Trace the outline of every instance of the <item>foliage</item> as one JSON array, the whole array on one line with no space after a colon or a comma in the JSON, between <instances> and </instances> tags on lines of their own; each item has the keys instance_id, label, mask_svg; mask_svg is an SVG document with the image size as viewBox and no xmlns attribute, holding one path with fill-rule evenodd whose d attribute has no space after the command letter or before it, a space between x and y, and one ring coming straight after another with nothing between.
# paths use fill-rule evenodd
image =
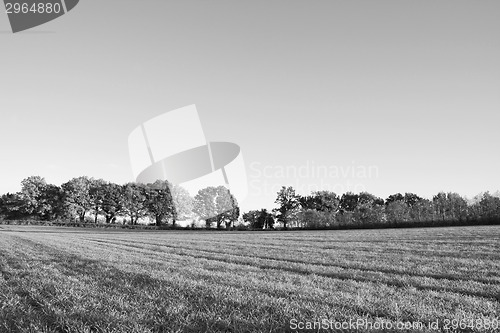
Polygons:
<instances>
[{"instance_id":1,"label":"foliage","mask_svg":"<svg viewBox=\"0 0 500 333\"><path fill-rule=\"evenodd\" d=\"M90 190L94 179L84 176L72 179L61 186L64 193L65 203L68 210L72 213L76 213L81 223L85 220L85 216L87 212L93 208L92 200L90 194Z\"/></svg>"},{"instance_id":2,"label":"foliage","mask_svg":"<svg viewBox=\"0 0 500 333\"><path fill-rule=\"evenodd\" d=\"M128 183L124 185L123 190L124 195L123 208L126 213L130 218L130 224L134 225L137 224L138 220L146 216L148 212L147 209L147 190L145 184L135 183Z\"/></svg>"},{"instance_id":3,"label":"foliage","mask_svg":"<svg viewBox=\"0 0 500 333\"><path fill-rule=\"evenodd\" d=\"M264 229L262 228L270 229L274 228L274 218L272 214L267 211L267 209L262 209L260 210L254 210L247 212L243 214L243 218L245 222L249 223L251 228L256 229Z\"/></svg>"},{"instance_id":4,"label":"foliage","mask_svg":"<svg viewBox=\"0 0 500 333\"><path fill-rule=\"evenodd\" d=\"M358 204L359 197L360 196L351 192L346 192L348 193L343 194L340 200L339 207L341 212L353 212L356 208Z\"/></svg>"},{"instance_id":5,"label":"foliage","mask_svg":"<svg viewBox=\"0 0 500 333\"><path fill-rule=\"evenodd\" d=\"M155 183L149 184L145 186L146 192L146 206L149 214L155 221L157 226L161 226L165 219L168 218L176 219L177 215L173 201L172 195L170 190L171 186L168 181L157 180Z\"/></svg>"},{"instance_id":6,"label":"foliage","mask_svg":"<svg viewBox=\"0 0 500 333\"><path fill-rule=\"evenodd\" d=\"M85 177L77 177L59 186L48 184L41 176L31 176L21 181L21 191L17 193L8 193L0 196L0 219L53 221L68 218L72 220L76 218L82 223L97 223L99 215L104 216L107 225L115 221L117 217L129 217L131 225L137 225L138 221L152 218L158 227L171 221L174 228L177 218L183 219L191 217L201 218L208 228L215 223L217 228L234 226L240 215L239 207L235 198L225 186L211 187L200 190L194 199L180 186L172 185L167 181L158 181L152 184L129 183L124 185L119 185L100 179ZM454 192L440 192L430 200L409 192L392 194L384 200L368 192L354 193L348 192L340 196L330 191L317 191L305 196L297 195L292 187L283 186L277 194L275 202L279 206L271 212L264 209L249 211L242 216L252 229L273 228L276 219L285 229L289 227L306 228L356 228L424 226L479 224L500 224L500 191L493 195L488 192L482 193L471 199L467 199ZM91 217L88 213L95 213Z\"/></svg>"},{"instance_id":7,"label":"foliage","mask_svg":"<svg viewBox=\"0 0 500 333\"><path fill-rule=\"evenodd\" d=\"M103 200L101 206L102 213L104 214L106 223L110 223L117 219L115 218L124 212L125 195L124 191L124 187L116 184L107 182L102 189L103 193Z\"/></svg>"},{"instance_id":8,"label":"foliage","mask_svg":"<svg viewBox=\"0 0 500 333\"><path fill-rule=\"evenodd\" d=\"M287 187L283 186L277 194L277 199L276 197L275 203L279 205L275 210L276 216L278 221L283 223L283 227L286 229L289 223L297 220L297 215L300 211L300 196L296 194L293 187Z\"/></svg>"},{"instance_id":9,"label":"foliage","mask_svg":"<svg viewBox=\"0 0 500 333\"><path fill-rule=\"evenodd\" d=\"M210 228L212 223L216 223L217 228L221 228L223 222L228 227L238 219L239 213L239 207L236 199L225 186L219 186L217 187L209 187L199 190L194 199L194 206L193 210L201 219L205 220L207 228Z\"/></svg>"},{"instance_id":10,"label":"foliage","mask_svg":"<svg viewBox=\"0 0 500 333\"><path fill-rule=\"evenodd\" d=\"M194 200L186 189L179 185L171 185L171 192L173 200L174 205L177 213L177 218L182 220L188 218L192 214L194 205Z\"/></svg>"},{"instance_id":11,"label":"foliage","mask_svg":"<svg viewBox=\"0 0 500 333\"><path fill-rule=\"evenodd\" d=\"M317 191L308 196L300 197L299 199L302 209L312 209L317 211L328 212L334 212L338 211L340 203L340 199L336 193L328 191Z\"/></svg>"}]
</instances>

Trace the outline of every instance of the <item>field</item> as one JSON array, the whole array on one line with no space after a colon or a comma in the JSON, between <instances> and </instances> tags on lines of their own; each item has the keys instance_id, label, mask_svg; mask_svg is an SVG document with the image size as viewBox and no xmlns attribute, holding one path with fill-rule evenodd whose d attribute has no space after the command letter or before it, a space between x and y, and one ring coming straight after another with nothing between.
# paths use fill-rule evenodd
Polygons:
<instances>
[{"instance_id":1,"label":"field","mask_svg":"<svg viewBox=\"0 0 500 333\"><path fill-rule=\"evenodd\" d=\"M330 332L386 332L382 327L407 327L406 332L499 332L489 326L498 324L500 317L500 226L412 229L274 232L148 231L114 231L48 227L12 226L0 225L0 332L264 332L303 331L307 328L331 328ZM418 323L437 326L420 327Z\"/></svg>"}]
</instances>

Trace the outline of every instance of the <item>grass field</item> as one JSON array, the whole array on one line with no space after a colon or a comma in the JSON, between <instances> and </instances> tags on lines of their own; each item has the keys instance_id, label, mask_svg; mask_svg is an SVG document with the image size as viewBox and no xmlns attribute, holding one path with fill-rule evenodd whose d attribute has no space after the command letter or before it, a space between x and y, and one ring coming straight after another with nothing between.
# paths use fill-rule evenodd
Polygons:
<instances>
[{"instance_id":1,"label":"grass field","mask_svg":"<svg viewBox=\"0 0 500 333\"><path fill-rule=\"evenodd\" d=\"M331 332L383 332L380 325L399 327L404 324L433 323L439 327L423 328L415 326L405 332L500 332L480 325L494 324L500 317L500 226L441 228L332 231L265 232L157 231L114 231L48 227L10 226L0 225L0 332L281 332L321 324L323 328L345 327ZM354 329L350 325L359 320L365 326Z\"/></svg>"}]
</instances>

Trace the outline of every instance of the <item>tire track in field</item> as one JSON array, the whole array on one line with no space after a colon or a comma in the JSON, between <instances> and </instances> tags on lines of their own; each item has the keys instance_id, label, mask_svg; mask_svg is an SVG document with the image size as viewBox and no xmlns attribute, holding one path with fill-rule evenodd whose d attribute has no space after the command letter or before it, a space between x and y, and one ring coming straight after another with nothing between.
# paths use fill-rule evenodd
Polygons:
<instances>
[{"instance_id":1,"label":"tire track in field","mask_svg":"<svg viewBox=\"0 0 500 333\"><path fill-rule=\"evenodd\" d=\"M55 262L64 261L69 265L68 268L69 269L71 268L70 261L77 260L78 260L78 258L82 259L81 257L77 256L73 257L70 255L65 255L65 252L61 252L64 250L64 246L59 246L56 242L58 241L58 238L54 237L48 241L53 242L56 244L49 247L53 249L50 251L51 255L56 254L56 256L58 254L62 257ZM105 267L106 265L99 265L92 268L92 274L102 274L100 273L106 272L107 275L109 273L108 272ZM74 238L69 240L62 238L64 237L59 237L59 242L65 242L66 244L65 246L71 246L71 244L75 244L78 249L78 245L76 243L77 240L80 239L78 235L78 238ZM106 247L106 251L113 251L114 245L112 244L109 245L105 243L104 242L101 246ZM444 304L450 305L457 301L453 298L450 302L450 298L446 298L446 303ZM133 278L133 275L117 275L121 279ZM139 246L135 247L144 251L152 251L144 247L140 247ZM457 297L458 301L463 300L467 300L462 297L466 297L465 296L459 295L461 298ZM195 256L190 255L193 259L195 262L198 258ZM282 271L282 270L274 268L277 274ZM41 240L42 244L46 244L48 240ZM86 241L89 243L83 245L88 246L92 245L90 241ZM383 312L378 312L378 316L383 315ZM124 243L119 243L121 247L125 247L126 246L122 244ZM210 261L214 261L213 258L209 258L211 259L204 259ZM349 283L351 281L358 282L352 279L348 279ZM38 248L42 250L46 249L47 248L40 247ZM102 261L97 260L98 263L102 264ZM474 308L469 305L469 309L474 309ZM400 293L405 293L404 289L402 292L397 292ZM28 237L28 235L23 235L23 237ZM136 256L136 258L140 259L140 256ZM143 282L139 277L139 282ZM168 283L172 283L174 282L168 281L166 282ZM436 299L437 298L442 297L442 296L436 296ZM83 253L79 255L86 255L86 254L82 252ZM236 263L234 263L232 264L235 265L240 265ZM142 287L139 283L138 288ZM113 278L115 277L110 275L111 276L108 277ZM443 295L443 300L444 298L447 295ZM97 259L98 257L99 259L99 254L97 254ZM163 283L165 281L161 280L159 280ZM131 250L135 252L134 248ZM255 267L255 266L248 265L248 266ZM119 270L123 272L123 271L124 270L120 269ZM199 295L194 295L199 297L201 296ZM119 268L112 266L113 267L117 269ZM373 312L371 313L366 313L369 314L373 314ZM208 250L207 253L211 253ZM478 301L482 301L479 298ZM363 313L361 310L359 313ZM123 291L126 292L125 288ZM381 283L377 281L376 283ZM93 255L96 255L96 254L93 253ZM30 237L34 237L36 236L32 236ZM166 254L170 254L172 253L168 253ZM126 273L128 274L128 272L124 272ZM469 303L466 304L470 304L470 301ZM217 301L216 298L215 301ZM374 313L377 314L377 312ZM100 245L99 248L101 247ZM176 255L178 254L173 254ZM305 275L307 274L302 274ZM358 310L359 312L359 307Z\"/></svg>"},{"instance_id":2,"label":"tire track in field","mask_svg":"<svg viewBox=\"0 0 500 333\"><path fill-rule=\"evenodd\" d=\"M135 290L136 294L140 294L140 289L144 284L163 285L167 283L174 287L179 288L175 281L154 278L149 275L151 274L132 272L120 269L113 265L105 265L99 260L95 260L68 253L62 253L58 247L54 247L40 242L29 239L19 238L20 241L52 257L49 262L64 270L60 271L67 276L83 277L81 276L95 276L91 281L106 281L106 276L111 276L115 279L126 281L131 281L133 285L137 285L139 290ZM293 298L289 292L285 294L274 291L256 287L251 289L246 285L238 284L227 281L216 280L212 278L214 285L224 285L233 287L244 291L269 296L267 297L278 299L287 299L287 301L300 302L307 301L315 304L337 308L338 311L351 310L350 315L354 314L361 317L369 316L373 318L383 317L395 322L400 319L386 311L379 310L373 311L362 305L363 307L355 305L347 299L341 304L338 303L338 298L331 297L332 301L305 296ZM195 297L200 299L200 294L196 292ZM199 290L207 293L208 289L204 289ZM124 292L130 292L130 289L125 289ZM178 289L183 292L188 292L184 289ZM206 282L206 280L200 280L200 282Z\"/></svg>"},{"instance_id":3,"label":"tire track in field","mask_svg":"<svg viewBox=\"0 0 500 333\"><path fill-rule=\"evenodd\" d=\"M467 250L452 248L446 251L441 251L434 249L427 250L407 248L402 249L401 246L387 246L375 248L366 246L366 243L354 242L353 247L343 246L334 246L318 247L317 244L300 244L301 252L311 253L316 256L321 252L328 253L328 250L350 251L350 255L354 252L372 253L376 252L379 257L383 256L390 259L393 254L410 255L413 257L420 259L420 257L441 259L442 258L467 259L478 259L482 260L486 259L490 261L500 258L500 252L483 252L477 253L477 249L472 249L470 243ZM234 246L241 247L242 243L246 248L265 249L274 249L279 250L283 249L283 245L270 244L264 243L255 244L255 242L240 240L236 241L220 240L207 240L203 238L188 242L196 246L200 243L214 244L215 243L224 246ZM174 238L175 241L182 241L184 240ZM310 249L312 251L304 251L304 248ZM154 239L159 241L161 239Z\"/></svg>"},{"instance_id":4,"label":"tire track in field","mask_svg":"<svg viewBox=\"0 0 500 333\"><path fill-rule=\"evenodd\" d=\"M373 268L369 267L361 266L358 264L354 265L336 264L328 263L323 260L311 260L305 261L294 259L288 259L281 257L279 253L278 256L271 256L273 257L258 255L256 255L263 259L279 260L291 262L296 262L300 263L321 265L327 267L355 268L366 271L377 272L405 275L419 276L424 278L428 278L452 280L464 280L464 275L469 274L467 271L458 273L458 276L450 273L445 275L441 274L435 274L424 272L419 272L403 271L396 269ZM465 280L477 283L495 284L498 278L495 274L495 268L493 268L488 272L489 278L481 278L466 276ZM167 246L164 242L160 243L152 243L150 239L148 242L140 241L130 240L130 242L140 242L144 244L154 244L158 246ZM384 259L390 263L392 253L384 255L385 259L381 256L377 256L376 260ZM188 248L184 246L176 246L174 247L186 249L193 251L202 251L204 249ZM210 250L204 250L206 253L219 253L223 255L227 255L226 252ZM417 260L417 265L422 259L420 256L410 255ZM347 254L350 258L356 260L360 256L354 256L352 254ZM458 262L457 265L462 265L463 263ZM316 257L319 253L313 253ZM121 240L127 243L128 240ZM275 245L273 249L277 249ZM307 257L307 251L305 255ZM233 255L237 255L234 252Z\"/></svg>"},{"instance_id":5,"label":"tire track in field","mask_svg":"<svg viewBox=\"0 0 500 333\"><path fill-rule=\"evenodd\" d=\"M369 253L377 252L377 256L381 256L384 255L389 258L394 254L409 254L417 258L422 258L419 256L415 255L415 252L419 253L426 257L426 258L434 256L438 258L449 257L461 259L465 258L456 253L456 249L444 252L442 254L434 250L422 250L407 248L401 251L401 246L397 247L381 247L377 248L369 247L362 243L362 246L357 245L354 247L349 247L345 246L341 247L329 247L319 248L315 245L301 244L301 252L308 253L318 256L318 253L324 253L331 254L329 250L338 250L351 253L358 252ZM199 247L199 243L218 244L229 247L234 246L237 248L242 248L241 244L245 244L245 248L252 248L261 250L268 249L282 250L284 245L268 244L251 242L239 241L232 242L226 241L209 241L202 239L204 240L189 241L189 243ZM495 260L491 258L491 255L500 257L499 253L485 252L481 254L489 257L488 258L480 257L479 259ZM173 239L176 241L186 244L186 242L179 239ZM312 250L310 251L303 251L304 247ZM124 241L128 241L128 239L121 239ZM463 249L459 252L463 254ZM150 238L147 242L151 242ZM161 239L153 239L157 241Z\"/></svg>"},{"instance_id":6,"label":"tire track in field","mask_svg":"<svg viewBox=\"0 0 500 333\"><path fill-rule=\"evenodd\" d=\"M366 246L366 243L362 243L356 242L353 247L343 246L334 246L318 247L314 244L300 244L301 252L310 253L316 255L321 252L329 253L329 250L339 250L337 251L356 253L354 252L372 253L376 252L378 256L384 255L384 256L389 258L394 254L410 254L413 256L418 258L423 257L430 258L428 257L444 258L467 259L477 259L500 260L500 252L479 252L475 249L465 250L470 253L464 253L464 250L451 249L446 251L414 249L410 248L401 249L401 246L386 246L377 248ZM269 249L282 250L284 245L268 244L256 244L255 242L247 241L236 241L232 242L224 241L201 241L208 244L215 243L228 246L245 244L245 247L263 250L264 249ZM200 241L195 241L190 244L198 245ZM304 248L310 249L310 251L304 251ZM364 244L361 246L357 244Z\"/></svg>"},{"instance_id":7,"label":"tire track in field","mask_svg":"<svg viewBox=\"0 0 500 333\"><path fill-rule=\"evenodd\" d=\"M365 308L366 305L355 305L349 304L342 304L342 309L348 308L354 311L358 315L362 317L368 315L375 317L383 316L393 320L401 320L401 318L397 318L385 311L378 310L374 311L370 311L369 308ZM394 288L394 286L382 284L378 281L359 281L355 279L336 279L340 282L345 283L358 283L369 286L375 286L378 288L383 285L388 288ZM325 301L318 302L318 299L303 297L299 301L309 300L315 303L338 306L338 303ZM128 247L128 245L102 242L99 242L104 246L104 250L108 251L115 246L120 247ZM262 291L258 290L260 294L265 294L269 296L290 299L290 295L281 295L274 292ZM451 297L464 297L459 294L445 293L447 294L438 295L437 297L447 300ZM219 286L222 283L226 285L233 285L230 283L224 283L220 281L212 281ZM271 270L281 273L283 270L276 268L271 268ZM200 258L192 256L193 261L197 261ZM141 247L135 247L143 251L148 249ZM245 265L255 269L256 265ZM231 265L242 265L234 262ZM214 261L211 259L205 259L209 261ZM307 276L308 274L299 274ZM290 272L295 274L298 272ZM115 267L112 264L111 267ZM327 278L331 278L328 275ZM400 288L396 288L397 291ZM363 306L363 308L358 307ZM404 293L403 289L402 293Z\"/></svg>"},{"instance_id":8,"label":"tire track in field","mask_svg":"<svg viewBox=\"0 0 500 333\"><path fill-rule=\"evenodd\" d=\"M362 274L363 272L380 273L379 271L358 269L350 267L332 266L333 267L340 268L351 272L330 272L312 271L306 267L296 267L292 268L273 265L265 262L278 262L283 261L295 263L296 262L286 260L257 258L241 255L229 255L241 258L261 259L265 261L258 263L253 260L233 260L229 258L214 257L207 255L200 255L185 253L179 253L167 252L165 253L194 258L202 258L208 260L240 265L251 266L257 267L261 269L270 269L289 272L304 275L316 275L345 281L350 280L361 282L382 283L388 286L402 288L413 287L420 290L429 290L444 293L462 294L474 297L479 297L487 299L500 300L500 293L497 292L471 291L469 289L450 286L439 286L425 285L416 281L402 281L402 277L408 276L411 280L412 275L397 273L386 273L386 276L365 277L358 275L358 271ZM112 244L129 247L133 247L144 250L148 250L147 248L139 246L100 240L99 242L105 244ZM468 280L458 279L454 279L454 282L462 284L466 284ZM165 247L176 249L176 246L161 245ZM438 280L448 281L453 282L448 279L441 277ZM214 252L204 251L202 252L220 254L220 252ZM303 262L298 265L305 265ZM432 280L432 277L426 277Z\"/></svg>"},{"instance_id":9,"label":"tire track in field","mask_svg":"<svg viewBox=\"0 0 500 333\"><path fill-rule=\"evenodd\" d=\"M433 274L403 271L394 269L386 269L377 267L373 268L362 266L358 264L359 260L354 264L329 263L324 261L304 260L270 256L264 256L256 254L252 255L248 255L235 253L229 253L222 251L207 249L200 249L177 245L171 245L160 243L145 242L141 240L103 240L106 242L124 242L127 244L133 243L138 244L164 247L176 250L177 249L189 251L202 252L210 254L220 254L226 256L228 255L245 258L255 258L265 260L279 261L302 264L308 264L325 267L335 267L345 269L354 269L362 271L378 273L377 272L400 275L408 275L426 278L430 278L439 280L464 281L463 277L450 274ZM489 285L496 282L494 280L488 279L468 278L467 281ZM498 276L491 276L495 278Z\"/></svg>"}]
</instances>

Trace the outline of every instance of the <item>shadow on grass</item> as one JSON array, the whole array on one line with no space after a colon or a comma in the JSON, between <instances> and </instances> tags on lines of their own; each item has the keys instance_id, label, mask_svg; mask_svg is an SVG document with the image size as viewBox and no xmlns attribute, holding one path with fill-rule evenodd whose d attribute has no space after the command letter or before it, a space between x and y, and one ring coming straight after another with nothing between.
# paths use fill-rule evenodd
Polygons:
<instances>
[{"instance_id":1,"label":"shadow on grass","mask_svg":"<svg viewBox=\"0 0 500 333\"><path fill-rule=\"evenodd\" d=\"M225 263L258 267L262 269L269 269L289 272L304 275L308 275L312 274L325 277L343 280L351 280L359 282L382 283L388 286L396 287L400 288L413 287L419 290L425 290L441 292L447 292L466 295L474 297L480 297L500 301L500 294L486 291L472 291L466 288L442 286L432 286L419 283L394 280L389 276L383 280L381 277L364 277L348 270L359 271L363 273L384 274L394 275L402 279L406 277L411 278L430 278L438 281L451 282L471 282L488 285L490 285L495 282L489 279L473 278L466 278L447 273L443 274L423 273L407 272L394 269L378 268L368 268L357 265L353 266L336 263L332 264L327 263L295 259L268 257L258 257L232 253L230 256L240 258L270 260L274 262L280 262L303 265L314 265L327 268L338 268L346 270L346 272L327 272L311 271L306 268L294 267L283 267L265 263L256 263L229 258L211 256L210 254L216 254L227 255L227 253L220 251L212 251L200 249L193 250L192 248L161 244L162 247L170 248L174 250L186 250L200 252L195 254L191 254L184 252L171 252L177 255L203 259ZM101 243L120 244L119 242L95 240L90 241ZM129 243L128 246L143 249L147 248ZM140 241L134 243L145 244L150 244L145 242Z\"/></svg>"},{"instance_id":2,"label":"shadow on grass","mask_svg":"<svg viewBox=\"0 0 500 333\"><path fill-rule=\"evenodd\" d=\"M0 311L0 332L36 332L248 332L269 331L270 323L262 322L257 318L245 318L245 304L230 299L226 300L203 285L191 286L181 283L181 288L173 281L162 280L140 272L127 272L99 261L61 252L55 248L26 239L20 239L22 247L30 247L34 256L41 252L45 258L18 255L8 264L17 265L16 274L20 273L19 269L27 269L18 262L29 262L29 269L35 269L24 279L12 278L5 299L14 305L9 307L7 311ZM257 310L263 305L255 304L254 315L264 315ZM288 321L283 317L274 319L284 325ZM75 289L71 289L71 281L75 281ZM55 274L53 279L48 278L48 274ZM45 259L48 255L50 263ZM242 310L237 314L236 309Z\"/></svg>"}]
</instances>

